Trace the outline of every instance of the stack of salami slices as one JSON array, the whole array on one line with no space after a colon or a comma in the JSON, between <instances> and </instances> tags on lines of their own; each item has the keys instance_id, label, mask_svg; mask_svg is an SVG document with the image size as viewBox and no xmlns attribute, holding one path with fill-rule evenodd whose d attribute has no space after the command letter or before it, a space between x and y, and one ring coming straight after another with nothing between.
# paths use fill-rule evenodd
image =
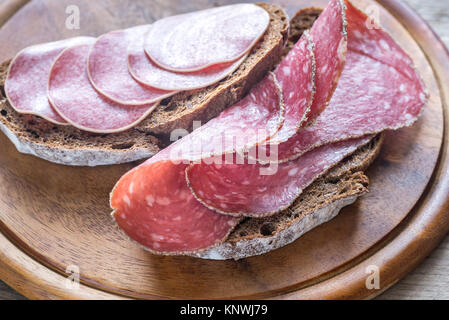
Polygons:
<instances>
[{"instance_id":1,"label":"stack of salami slices","mask_svg":"<svg viewBox=\"0 0 449 320\"><path fill-rule=\"evenodd\" d=\"M22 50L11 63L5 85L5 92L12 107L20 113L37 115L55 124L70 125L82 130L95 133L108 133L121 132L135 126L158 107L158 102L180 91L188 91L206 87L225 78L238 68L252 49L265 33L270 23L270 16L262 7L251 4L236 4L162 19L153 24L108 33L97 38L80 37L33 46Z\"/></svg>"},{"instance_id":2,"label":"stack of salami slices","mask_svg":"<svg viewBox=\"0 0 449 320\"><path fill-rule=\"evenodd\" d=\"M306 187L360 147L366 144L378 133L411 125L416 121L427 99L427 92L409 57L381 27L366 24L368 17L348 1L331 0L311 29L305 33L279 65L251 90L246 97L203 126L173 144L122 177L111 193L111 204L115 220L129 237L153 253L169 255L196 255L222 243L243 218L255 219L278 214L293 203ZM189 72L213 68L218 61L226 68L233 68L232 63L243 56L252 41L226 45L226 51L219 45L226 42L226 34L216 35L218 43L200 43L188 50L186 43L198 38L197 27L175 17L164 23L153 25L145 44L147 53L162 70ZM150 82L147 69L140 67L139 54L131 54L130 65L137 79ZM58 100L58 63L55 63L50 81L50 93L56 105ZM99 72L91 77L101 90L107 92L112 89L102 84L113 82ZM82 55L83 45L65 52L68 60L71 55ZM187 28L184 24L194 28L182 40L177 30ZM217 25L233 28L231 14L228 21L218 21ZM256 39L259 32L241 37ZM168 86L162 89L184 89ZM259 23L248 18L249 23ZM159 41L159 48L152 41Z\"/></svg>"}]
</instances>

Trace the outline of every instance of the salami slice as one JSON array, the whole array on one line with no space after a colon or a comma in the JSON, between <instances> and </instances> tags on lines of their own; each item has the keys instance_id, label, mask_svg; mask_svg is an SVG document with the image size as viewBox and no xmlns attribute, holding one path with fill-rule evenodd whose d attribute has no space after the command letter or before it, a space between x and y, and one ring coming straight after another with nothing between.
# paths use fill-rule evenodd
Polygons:
<instances>
[{"instance_id":1,"label":"salami slice","mask_svg":"<svg viewBox=\"0 0 449 320\"><path fill-rule=\"evenodd\" d=\"M94 39L87 37L77 37L59 41L37 45L26 48L17 54L10 65L5 83L5 90L6 96L11 105L17 112L39 116L53 123L61 125L69 124L62 118L58 114L50 105L47 98L47 82L52 64L60 53L69 46L90 42Z\"/></svg>"},{"instance_id":2,"label":"salami slice","mask_svg":"<svg viewBox=\"0 0 449 320\"><path fill-rule=\"evenodd\" d=\"M264 34L270 22L269 14L261 7L251 4L239 4L228 6L223 6L181 15L173 16L159 20L153 25L146 38L145 45L145 50L154 62L164 69L179 72L189 72L201 70L212 65L235 61L245 55Z\"/></svg>"},{"instance_id":3,"label":"salami slice","mask_svg":"<svg viewBox=\"0 0 449 320\"><path fill-rule=\"evenodd\" d=\"M106 34L99 37L93 46L89 54L88 67L88 74L92 84L99 92L111 100L121 104L130 105L142 105L157 102L174 94L175 92L162 90L143 85L137 82L130 74L128 69L127 50L130 43L137 41L141 41L150 27L149 25L144 25L124 30L114 31Z\"/></svg>"},{"instance_id":4,"label":"salami slice","mask_svg":"<svg viewBox=\"0 0 449 320\"><path fill-rule=\"evenodd\" d=\"M295 135L298 130L309 121L315 119L326 107L338 82L339 78L344 67L347 48L347 26L345 10L346 10L343 0L332 0L314 24L309 34L307 30L301 38L275 70L276 76L282 87L286 111L285 122L282 128L269 143L276 144L286 141L291 137Z\"/></svg>"},{"instance_id":5,"label":"salami slice","mask_svg":"<svg viewBox=\"0 0 449 320\"><path fill-rule=\"evenodd\" d=\"M293 159L318 146L328 143L361 136L378 133L388 129L397 129L413 124L417 119L427 99L425 87L410 58L383 29L368 29L365 22L369 18L347 1L347 8L349 50L346 65L330 104L312 126L305 128L286 142L279 145L277 150L279 162ZM380 43L384 42L389 44L388 50ZM391 62L398 60L398 65L392 67ZM377 44L376 50L373 49L373 43ZM365 47L361 41L366 41ZM391 60L386 56L391 55Z\"/></svg>"},{"instance_id":6,"label":"salami slice","mask_svg":"<svg viewBox=\"0 0 449 320\"><path fill-rule=\"evenodd\" d=\"M195 199L185 183L184 172L186 165L176 165L169 161L159 161L156 157L126 174L116 186L111 195L111 205L114 209L114 218L122 230L132 239L151 252L169 254L196 252L218 244L224 240L239 221L239 219L218 214L206 208Z\"/></svg>"},{"instance_id":7,"label":"salami slice","mask_svg":"<svg viewBox=\"0 0 449 320\"><path fill-rule=\"evenodd\" d=\"M184 90L192 90L206 87L223 79L235 71L247 57L245 56L235 62L219 64L207 68L203 70L189 73L177 73L163 69L156 65L146 54L143 47L143 40L137 40L128 47L128 59L129 71L136 81L142 84L163 90L181 91Z\"/></svg>"},{"instance_id":8,"label":"salami slice","mask_svg":"<svg viewBox=\"0 0 449 320\"><path fill-rule=\"evenodd\" d=\"M425 102L425 91L419 75L415 71L410 79L411 71L402 72L382 60L370 55L370 51L360 52L371 47L360 45L357 51L349 50L346 65L330 104L315 121L313 125L304 128L286 142L279 144L277 150L270 150L275 156L271 154L267 166L274 166L275 170L273 175L263 176L259 169L267 169L261 164L244 165L224 163L217 164L204 162L190 166L186 178L196 198L209 208L224 214L256 217L274 214L289 205L309 182L314 180L321 172L325 172L332 160L320 151L329 148L335 152L337 162L341 160L337 155L347 155L351 148L341 153L333 147L344 146L355 137L364 142L364 137L390 129L396 129L410 125L416 120ZM371 36L379 36L378 32L371 34L365 24L366 16L347 2L348 42L351 43L356 31L363 32L368 43L372 42ZM409 61L406 53L397 46L389 53L395 56L404 55L403 61ZM289 183L289 173L294 179ZM383 32L383 37L389 37L387 33ZM361 14L365 19L360 19Z\"/></svg>"},{"instance_id":9,"label":"salami slice","mask_svg":"<svg viewBox=\"0 0 449 320\"><path fill-rule=\"evenodd\" d=\"M98 133L105 133L120 132L132 127L142 120L155 109L156 104L152 104L141 106L125 106L108 100L99 94L91 85L87 73L87 61L90 48L94 41L88 44L73 46L64 50L55 61L50 72L48 92L50 102L57 112L67 121L74 126L82 130Z\"/></svg>"},{"instance_id":10,"label":"salami slice","mask_svg":"<svg viewBox=\"0 0 449 320\"><path fill-rule=\"evenodd\" d=\"M244 165L236 163L232 164L193 164L188 168L186 177L193 194L205 206L220 213L234 216L263 217L275 214L287 208L294 202L304 189L338 163L371 140L372 136L349 140L326 145L315 149L292 161L276 165L248 164Z\"/></svg>"},{"instance_id":11,"label":"salami slice","mask_svg":"<svg viewBox=\"0 0 449 320\"><path fill-rule=\"evenodd\" d=\"M348 41L347 36L347 31L346 8L344 0L331 0L325 9L314 24L310 32L315 45L316 69L317 74L316 81L316 94L309 114L307 120L311 121L317 117L327 106L336 88L345 64Z\"/></svg>"},{"instance_id":12,"label":"salami slice","mask_svg":"<svg viewBox=\"0 0 449 320\"><path fill-rule=\"evenodd\" d=\"M287 140L297 132L301 126L306 120L315 96L316 89L315 84L315 75L316 67L314 51L314 43L307 30L300 39L278 66L274 72L282 89L285 112L285 120L282 127L270 141L270 143L280 143Z\"/></svg>"},{"instance_id":13,"label":"salami slice","mask_svg":"<svg viewBox=\"0 0 449 320\"><path fill-rule=\"evenodd\" d=\"M195 199L187 185L185 177L186 168L194 161L202 160L206 157L220 155L225 152L244 150L248 144L252 145L264 142L279 129L283 122L282 94L273 75L269 75L251 90L249 94L240 102L224 111L218 118L212 120L189 135L179 140L121 178L111 194L111 206L114 210L114 218L127 235L150 251L165 254L187 253L206 249L223 241L240 220L237 218L221 215L208 209ZM264 132L259 135L247 134L251 129ZM240 138L243 135L245 139L226 140L230 137Z\"/></svg>"}]
</instances>

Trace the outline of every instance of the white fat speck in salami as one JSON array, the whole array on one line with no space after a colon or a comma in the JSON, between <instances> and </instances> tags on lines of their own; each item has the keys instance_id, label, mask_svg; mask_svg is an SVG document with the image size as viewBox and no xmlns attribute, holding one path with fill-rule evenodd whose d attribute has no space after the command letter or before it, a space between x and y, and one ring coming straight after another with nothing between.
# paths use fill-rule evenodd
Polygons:
<instances>
[{"instance_id":1,"label":"white fat speck in salami","mask_svg":"<svg viewBox=\"0 0 449 320\"><path fill-rule=\"evenodd\" d=\"M174 94L176 92L162 90L140 84L130 75L128 68L127 51L129 44L142 40L144 35L149 29L150 25L145 25L123 30L110 32L99 37L93 46L89 54L88 63L88 74L92 84L99 92L108 98L120 104L133 105L142 105L157 102Z\"/></svg>"},{"instance_id":2,"label":"white fat speck in salami","mask_svg":"<svg viewBox=\"0 0 449 320\"><path fill-rule=\"evenodd\" d=\"M188 72L202 70L209 66L222 63L235 61L246 54L264 34L270 22L269 14L262 8L253 4L239 4L208 9L191 13L173 16L156 21L145 39L145 50L155 63L165 69L177 72Z\"/></svg>"},{"instance_id":3,"label":"white fat speck in salami","mask_svg":"<svg viewBox=\"0 0 449 320\"><path fill-rule=\"evenodd\" d=\"M130 106L122 105L107 99L100 95L92 86L88 78L87 71L87 64L88 54L93 41L91 44L79 45L65 49L59 56L54 63L51 70L48 85L48 93L50 102L58 113L67 121L74 126L82 130L99 133L110 133L123 131L132 127L137 124L153 111L157 104L152 104L141 106Z\"/></svg>"},{"instance_id":4,"label":"white fat speck in salami","mask_svg":"<svg viewBox=\"0 0 449 320\"><path fill-rule=\"evenodd\" d=\"M202 70L188 73L178 73L169 71L161 68L154 63L146 54L143 47L143 39L136 39L128 48L128 61L129 71L134 79L140 83L146 85L163 90L170 90L177 91L198 89L206 87L223 79L235 71L242 63L246 59L246 55L240 59L234 62L215 65Z\"/></svg>"},{"instance_id":5,"label":"white fat speck in salami","mask_svg":"<svg viewBox=\"0 0 449 320\"><path fill-rule=\"evenodd\" d=\"M290 162L279 164L272 174L261 174L269 165L254 164L250 165L232 164L218 167L214 164L192 164L187 171L187 178L190 187L196 198L207 207L223 214L235 216L263 217L275 214L287 208L295 201L302 191L330 168L337 164L346 157L371 140L373 136L339 142L317 148ZM219 197L211 188L212 184L220 192Z\"/></svg>"},{"instance_id":6,"label":"white fat speck in salami","mask_svg":"<svg viewBox=\"0 0 449 320\"><path fill-rule=\"evenodd\" d=\"M60 53L67 47L74 45L92 42L94 38L88 37L76 37L69 39L32 46L20 51L13 60L10 65L5 83L5 93L12 107L19 113L30 114L36 115L56 124L67 125L68 123L62 118L58 114L52 107L49 102L47 96L47 83L52 64Z\"/></svg>"}]
</instances>

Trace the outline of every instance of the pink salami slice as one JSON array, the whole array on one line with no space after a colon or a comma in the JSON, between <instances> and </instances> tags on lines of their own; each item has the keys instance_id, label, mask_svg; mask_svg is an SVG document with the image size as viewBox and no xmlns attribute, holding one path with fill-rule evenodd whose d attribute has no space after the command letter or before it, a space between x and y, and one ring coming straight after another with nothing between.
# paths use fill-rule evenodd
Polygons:
<instances>
[{"instance_id":1,"label":"pink salami slice","mask_svg":"<svg viewBox=\"0 0 449 320\"><path fill-rule=\"evenodd\" d=\"M378 133L388 129L397 129L413 124L417 119L427 99L425 87L410 58L394 41L386 32L380 29L368 29L366 25L367 16L348 2L347 7L349 50L346 65L330 104L318 118L313 125L302 130L286 142L279 145L277 151L279 160L283 161L297 157L318 146L328 143L361 136ZM390 62L398 60L398 66L392 66ZM380 43L384 42L389 44L388 50ZM373 49L373 42L377 43L377 48ZM366 41L366 46L362 45L362 41ZM359 49L353 51L354 46Z\"/></svg>"},{"instance_id":2,"label":"pink salami slice","mask_svg":"<svg viewBox=\"0 0 449 320\"><path fill-rule=\"evenodd\" d=\"M98 133L105 133L120 132L132 127L144 119L147 115L153 111L156 105L152 104L141 106L127 106L116 103L105 98L98 93L91 85L87 73L87 61L90 48L94 41L90 44L78 45L66 49L62 52L54 63L51 70L49 80L49 100L58 113L67 121L74 126L82 130Z\"/></svg>"},{"instance_id":3,"label":"pink salami slice","mask_svg":"<svg viewBox=\"0 0 449 320\"><path fill-rule=\"evenodd\" d=\"M266 141L275 134L282 126L284 122L284 111L282 101L282 93L274 75L270 74L254 87L246 97L231 107L222 112L218 117L211 120L188 135L170 146L171 159L181 159L190 161L194 161L228 153L233 153L237 151L244 151L250 148Z\"/></svg>"},{"instance_id":4,"label":"pink salami slice","mask_svg":"<svg viewBox=\"0 0 449 320\"><path fill-rule=\"evenodd\" d=\"M347 35L345 13L345 8L343 0L332 0L314 24L309 34L307 31L274 71L282 88L286 112L285 122L282 128L269 143L276 144L286 141L291 137L295 135L298 130L309 121L314 119L325 109L334 91L344 66L347 47Z\"/></svg>"},{"instance_id":5,"label":"pink salami slice","mask_svg":"<svg viewBox=\"0 0 449 320\"><path fill-rule=\"evenodd\" d=\"M99 92L111 100L121 104L132 105L142 105L157 102L174 94L175 92L162 90L143 85L137 82L130 74L128 69L127 50L130 43L137 41L142 41L144 35L149 29L150 25L144 25L124 30L114 31L106 34L99 37L93 46L89 54L88 67L88 74L92 84Z\"/></svg>"},{"instance_id":6,"label":"pink salami slice","mask_svg":"<svg viewBox=\"0 0 449 320\"><path fill-rule=\"evenodd\" d=\"M219 214L208 209L195 199L187 185L185 174L186 169L192 162L213 155L220 155L226 151L244 150L248 144L262 143L277 131L283 122L281 99L281 92L273 75L269 75L260 83L240 102L224 111L218 118L212 120L189 135L179 140L121 178L111 194L111 206L114 210L114 218L127 235L150 251L165 254L174 254L194 252L206 249L223 241L239 221L240 219ZM246 139L229 141L229 145L223 145L229 136L246 136ZM251 134L252 130L263 132L259 136Z\"/></svg>"},{"instance_id":7,"label":"pink salami slice","mask_svg":"<svg viewBox=\"0 0 449 320\"><path fill-rule=\"evenodd\" d=\"M203 164L205 163L191 165L187 171L187 179L192 192L199 201L209 208L223 214L235 216L263 217L275 214L287 208L294 202L304 189L338 163L371 140L373 136L344 141L326 145L315 149L294 160L286 163L269 165L253 164Z\"/></svg>"},{"instance_id":8,"label":"pink salami slice","mask_svg":"<svg viewBox=\"0 0 449 320\"><path fill-rule=\"evenodd\" d=\"M130 45L128 49L128 59L129 71L136 81L142 84L163 90L171 90L175 91L192 90L206 87L223 79L235 71L247 57L245 56L235 62L219 64L212 66L200 71L185 73L178 73L162 69L149 59L144 50L143 45L143 40L137 40Z\"/></svg>"},{"instance_id":9,"label":"pink salami slice","mask_svg":"<svg viewBox=\"0 0 449 320\"><path fill-rule=\"evenodd\" d=\"M327 106L336 88L345 64L348 41L347 36L347 31L346 8L344 0L331 0L323 12L314 24L310 31L312 38L315 43L316 70L317 74L316 81L316 94L309 114L307 120L311 121L317 117Z\"/></svg>"},{"instance_id":10,"label":"pink salami slice","mask_svg":"<svg viewBox=\"0 0 449 320\"><path fill-rule=\"evenodd\" d=\"M127 173L116 186L111 195L111 205L114 209L114 217L120 228L132 239L149 251L167 254L186 253L199 251L223 242L240 219L218 214L206 208L195 199L185 183L184 172L186 165L176 165L169 161L159 161L155 158Z\"/></svg>"},{"instance_id":11,"label":"pink salami slice","mask_svg":"<svg viewBox=\"0 0 449 320\"><path fill-rule=\"evenodd\" d=\"M224 6L161 19L154 23L146 38L145 45L145 50L154 62L164 69L179 72L190 72L204 69L209 66L222 63L235 61L245 55L252 48L265 32L270 22L269 14L261 7L251 4L239 4L235 5Z\"/></svg>"},{"instance_id":12,"label":"pink salami slice","mask_svg":"<svg viewBox=\"0 0 449 320\"><path fill-rule=\"evenodd\" d=\"M285 112L285 120L282 127L270 141L270 143L280 143L287 140L297 132L303 123L307 120L307 116L310 111L311 106L314 99L316 89L315 84L315 75L316 67L314 51L314 43L307 30L301 38L277 67L274 72L282 89Z\"/></svg>"},{"instance_id":13,"label":"pink salami slice","mask_svg":"<svg viewBox=\"0 0 449 320\"><path fill-rule=\"evenodd\" d=\"M56 58L63 50L69 46L91 42L94 38L86 37L77 37L59 41L37 45L26 48L17 54L11 63L5 83L5 93L12 107L19 113L30 114L36 115L56 124L65 125L69 124L50 106L47 97L47 83L51 67Z\"/></svg>"}]
</instances>

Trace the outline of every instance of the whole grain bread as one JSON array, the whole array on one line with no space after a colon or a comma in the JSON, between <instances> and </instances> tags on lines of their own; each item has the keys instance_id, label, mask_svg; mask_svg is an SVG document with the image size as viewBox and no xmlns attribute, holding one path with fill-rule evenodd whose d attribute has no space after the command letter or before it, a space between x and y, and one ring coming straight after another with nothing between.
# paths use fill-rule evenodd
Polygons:
<instances>
[{"instance_id":1,"label":"whole grain bread","mask_svg":"<svg viewBox=\"0 0 449 320\"><path fill-rule=\"evenodd\" d=\"M270 24L265 34L252 50L247 58L235 72L218 83L203 89L179 93L172 97L162 101L156 110L136 127L121 133L109 134L93 134L82 131L70 126L55 125L36 116L19 114L10 105L5 97L4 84L10 60L0 65L0 129L15 145L19 152L34 155L49 161L66 165L83 166L90 166L116 164L134 161L151 157L169 143L169 137L171 132L176 129L191 130L193 121L199 121L203 124L217 115L227 107L242 99L250 89L259 81L280 61L288 36L289 23L287 15L283 9L276 5L260 3L260 4L270 15Z\"/></svg>"}]
</instances>

